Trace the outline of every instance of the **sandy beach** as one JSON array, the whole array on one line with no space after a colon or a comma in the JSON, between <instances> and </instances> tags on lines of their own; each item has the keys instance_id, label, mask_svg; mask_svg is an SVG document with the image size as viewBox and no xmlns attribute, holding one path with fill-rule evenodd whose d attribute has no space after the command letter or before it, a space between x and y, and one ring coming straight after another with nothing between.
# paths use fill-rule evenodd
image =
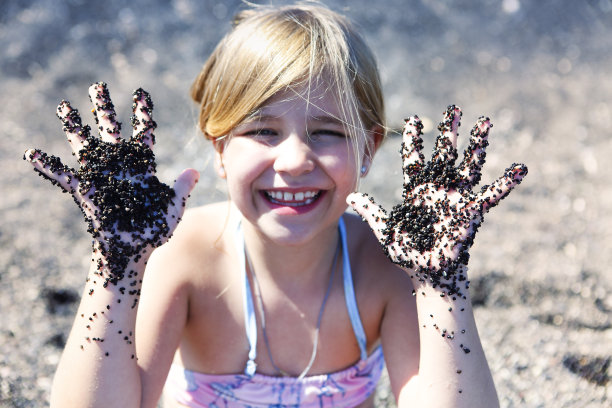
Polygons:
<instances>
[{"instance_id":1,"label":"sandy beach","mask_svg":"<svg viewBox=\"0 0 612 408\"><path fill-rule=\"evenodd\" d=\"M465 147L470 128L481 114L489 116L494 124L482 180L490 183L515 161L529 165L529 175L511 195L487 215L470 255L471 288L479 331L503 407L591 408L612 405L610 374L612 355L612 212L612 74L612 4L611 0L545 1L509 0L444 0L333 1L325 3L355 20L377 55L384 84L389 127L400 129L404 118L417 113L425 124L425 147L427 156L436 135L436 126L448 103L462 106L463 116L459 147ZM22 158L25 149L36 147L70 161L70 151L54 109L63 98L82 111L84 120L92 124L87 89L92 82L107 81L120 120L129 124L132 90L141 87L150 92L155 103L158 176L169 184L182 169L193 166L202 175L189 203L189 207L226 199L223 182L213 174L211 148L196 128L196 110L187 93L208 53L230 26L231 16L243 5L240 1L184 0L163 1L5 0L0 7L0 407L47 407L53 374L70 328L88 267L90 242L81 214L70 198L40 178ZM401 188L400 138L393 131L381 148L361 188L389 208L399 200ZM378 387L377 406L394 406L385 381Z\"/></svg>"}]
</instances>

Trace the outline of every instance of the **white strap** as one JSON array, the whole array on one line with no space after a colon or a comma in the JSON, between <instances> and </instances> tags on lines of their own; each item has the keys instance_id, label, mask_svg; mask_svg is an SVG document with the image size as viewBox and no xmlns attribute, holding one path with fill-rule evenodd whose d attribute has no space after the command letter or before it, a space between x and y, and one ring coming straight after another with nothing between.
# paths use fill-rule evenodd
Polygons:
<instances>
[{"instance_id":1,"label":"white strap","mask_svg":"<svg viewBox=\"0 0 612 408\"><path fill-rule=\"evenodd\" d=\"M349 253L346 238L346 228L342 217L340 217L339 222L340 238L341 238L343 254L343 277L345 297L346 304L350 319L361 353L361 360L367 360L367 351L366 346L367 342L365 333L360 316L357 304L350 265Z\"/></svg>"},{"instance_id":2,"label":"white strap","mask_svg":"<svg viewBox=\"0 0 612 408\"><path fill-rule=\"evenodd\" d=\"M246 269L245 248L244 237L241 228L241 223L238 223L238 227L235 236L236 246L238 253L239 264L241 265L242 271L243 303L246 333L250 348L248 356L249 357L245 369L245 374L251 378L256 372L256 365L255 361L257 353L257 326L252 293L249 281L247 277Z\"/></svg>"}]
</instances>

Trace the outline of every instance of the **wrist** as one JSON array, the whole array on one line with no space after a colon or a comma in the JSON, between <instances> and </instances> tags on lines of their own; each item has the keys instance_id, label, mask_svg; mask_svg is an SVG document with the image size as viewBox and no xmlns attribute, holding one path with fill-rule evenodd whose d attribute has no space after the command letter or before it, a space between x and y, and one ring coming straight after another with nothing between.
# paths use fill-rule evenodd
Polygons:
<instances>
[{"instance_id":1,"label":"wrist","mask_svg":"<svg viewBox=\"0 0 612 408\"><path fill-rule=\"evenodd\" d=\"M467 265L457 262L447 263L443 265L432 266L430 261L427 266L417 266L411 269L403 268L411 279L414 289L414 295L424 295L428 293L433 297L434 294L441 298L445 298L452 302L460 299L467 300L469 297L469 281L467 278Z\"/></svg>"},{"instance_id":2,"label":"wrist","mask_svg":"<svg viewBox=\"0 0 612 408\"><path fill-rule=\"evenodd\" d=\"M97 281L102 287L121 286L129 285L133 287L137 286L140 287L141 280L145 270L151 251L143 250L130 256L124 255L119 257L100 248L95 242L92 249L92 254L90 268L88 276L88 281Z\"/></svg>"},{"instance_id":3,"label":"wrist","mask_svg":"<svg viewBox=\"0 0 612 408\"><path fill-rule=\"evenodd\" d=\"M470 354L475 348L479 348L480 343L469 293L466 291L464 296L449 296L441 292L432 285L422 285L415 293L421 340L427 342L440 340L462 355Z\"/></svg>"}]
</instances>

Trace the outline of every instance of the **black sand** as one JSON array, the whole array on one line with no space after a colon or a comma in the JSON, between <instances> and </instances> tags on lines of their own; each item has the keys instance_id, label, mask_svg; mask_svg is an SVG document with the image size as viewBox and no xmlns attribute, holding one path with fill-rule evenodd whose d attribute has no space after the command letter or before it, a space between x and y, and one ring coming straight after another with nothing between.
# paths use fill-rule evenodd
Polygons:
<instances>
[{"instance_id":1,"label":"black sand","mask_svg":"<svg viewBox=\"0 0 612 408\"><path fill-rule=\"evenodd\" d=\"M528 164L530 174L515 191L488 214L472 248L469 275L479 329L503 407L602 407L612 400L609 369L612 352L612 278L608 268L612 260L612 186L610 182L612 146L612 1L600 0L526 2L517 0L448 1L444 2L385 0L374 3L360 0L328 2L358 21L379 58L387 100L389 124L399 129L404 118L418 113L424 124L425 157L429 157L441 112L452 102L463 108L463 126L460 130L460 152L467 144L469 128L483 114L493 122L482 183L489 183L514 161ZM181 0L171 1L100 2L36 0L8 1L0 3L0 309L0 407L46 407L52 376L70 326L85 279L91 242L81 215L68 196L38 178L21 158L27 148L37 147L70 163L70 152L54 110L62 98L81 110L85 122L93 125L86 88L97 80L109 83L120 122L129 123L132 90L141 87L150 92L156 105L158 177L169 184L184 167L195 167L202 175L189 206L225 199L223 184L213 175L211 148L196 131L196 114L187 91L206 56L227 27L239 2ZM393 135L380 151L362 188L389 209L400 199L402 184L399 138ZM384 383L379 390L379 406L391 405Z\"/></svg>"}]
</instances>

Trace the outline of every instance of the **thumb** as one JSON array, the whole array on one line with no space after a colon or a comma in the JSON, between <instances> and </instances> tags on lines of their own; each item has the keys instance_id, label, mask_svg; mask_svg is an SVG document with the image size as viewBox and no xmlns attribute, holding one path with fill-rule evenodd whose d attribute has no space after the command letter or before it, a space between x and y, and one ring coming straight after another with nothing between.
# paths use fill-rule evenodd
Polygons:
<instances>
[{"instance_id":1,"label":"thumb","mask_svg":"<svg viewBox=\"0 0 612 408\"><path fill-rule=\"evenodd\" d=\"M374 201L373 197L363 193L350 193L346 200L348 205L352 207L353 210L361 216L363 220L367 222L377 238L382 243L384 243L386 235L385 230L388 217L387 212Z\"/></svg>"},{"instance_id":2,"label":"thumb","mask_svg":"<svg viewBox=\"0 0 612 408\"><path fill-rule=\"evenodd\" d=\"M495 206L512 191L512 189L518 185L527 174L528 170L524 164L517 164L515 163L505 170L504 174L488 186L483 186L479 195L479 200L476 201L481 205L484 212L488 212L491 208Z\"/></svg>"},{"instance_id":3,"label":"thumb","mask_svg":"<svg viewBox=\"0 0 612 408\"><path fill-rule=\"evenodd\" d=\"M76 174L74 170L63 164L60 158L52 155L47 154L38 149L29 149L24 154L23 159L31 163L35 171L40 174L43 178L50 180L52 184L57 185L67 192L69 192L74 195L74 192L78 185L78 181L74 174Z\"/></svg>"},{"instance_id":4,"label":"thumb","mask_svg":"<svg viewBox=\"0 0 612 408\"><path fill-rule=\"evenodd\" d=\"M177 218L180 218L184 212L187 199L197 183L199 179L199 172L194 169L185 169L177 178L174 183L174 190L176 195L172 209Z\"/></svg>"}]
</instances>

